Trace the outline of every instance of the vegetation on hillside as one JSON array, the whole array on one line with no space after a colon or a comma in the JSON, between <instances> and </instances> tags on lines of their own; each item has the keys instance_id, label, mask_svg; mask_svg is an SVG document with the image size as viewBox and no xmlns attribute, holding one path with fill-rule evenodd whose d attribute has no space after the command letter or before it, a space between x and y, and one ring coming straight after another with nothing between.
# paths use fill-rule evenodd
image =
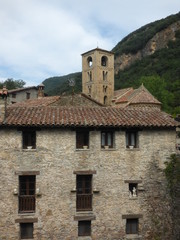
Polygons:
<instances>
[{"instance_id":1,"label":"vegetation on hillside","mask_svg":"<svg viewBox=\"0 0 180 240\"><path fill-rule=\"evenodd\" d=\"M154 54L146 57L141 60L137 61L128 68L124 70L120 70L118 74L115 77L115 89L123 88L131 86L137 88L143 82L145 86L157 99L163 103L163 109L168 112L175 114L180 113L180 30L176 34L176 41L169 42L168 47L155 52Z\"/></svg>"},{"instance_id":2,"label":"vegetation on hillside","mask_svg":"<svg viewBox=\"0 0 180 240\"><path fill-rule=\"evenodd\" d=\"M172 15L164 19L156 21L152 23L146 25L133 32L127 36L115 46L112 50L115 54L115 57L124 53L127 54L129 53L134 54L138 52L139 50L143 49L149 40L158 32L163 30L173 23L179 20L180 20L180 11L178 14L174 15Z\"/></svg>"}]
</instances>

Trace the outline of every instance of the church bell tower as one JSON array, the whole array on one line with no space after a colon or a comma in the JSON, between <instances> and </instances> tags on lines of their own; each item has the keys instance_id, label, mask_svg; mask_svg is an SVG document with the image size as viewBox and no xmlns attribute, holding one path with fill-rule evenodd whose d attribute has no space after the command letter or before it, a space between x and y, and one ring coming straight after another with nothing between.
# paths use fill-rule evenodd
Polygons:
<instances>
[{"instance_id":1,"label":"church bell tower","mask_svg":"<svg viewBox=\"0 0 180 240\"><path fill-rule=\"evenodd\" d=\"M99 102L105 105L111 105L111 103L114 93L114 55L112 52L108 51L98 48L91 50L82 54L82 92L87 95Z\"/></svg>"}]
</instances>

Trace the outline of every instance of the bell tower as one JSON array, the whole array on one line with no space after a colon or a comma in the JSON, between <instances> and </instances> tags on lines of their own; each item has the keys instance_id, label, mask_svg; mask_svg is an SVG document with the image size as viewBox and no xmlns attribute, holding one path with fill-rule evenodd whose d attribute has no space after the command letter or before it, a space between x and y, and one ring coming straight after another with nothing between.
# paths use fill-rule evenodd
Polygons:
<instances>
[{"instance_id":1,"label":"bell tower","mask_svg":"<svg viewBox=\"0 0 180 240\"><path fill-rule=\"evenodd\" d=\"M87 95L99 102L105 105L110 105L114 94L114 55L112 52L108 51L98 48L91 50L82 54L82 92Z\"/></svg>"}]
</instances>

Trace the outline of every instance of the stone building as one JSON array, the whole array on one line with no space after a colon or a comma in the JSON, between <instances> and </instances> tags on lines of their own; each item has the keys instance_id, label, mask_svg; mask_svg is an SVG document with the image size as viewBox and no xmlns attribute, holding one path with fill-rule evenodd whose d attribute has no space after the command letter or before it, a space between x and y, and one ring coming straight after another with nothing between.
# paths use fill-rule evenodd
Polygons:
<instances>
[{"instance_id":1,"label":"stone building","mask_svg":"<svg viewBox=\"0 0 180 240\"><path fill-rule=\"evenodd\" d=\"M171 222L168 198L165 191L165 181L163 171L164 163L175 150L175 128L177 123L168 115L160 111L131 110L118 108L66 107L54 107L43 106L39 107L8 107L4 118L1 114L0 133L0 144L1 148L0 165L1 176L0 191L0 207L1 211L0 234L2 240L33 239L39 240L56 239L68 240L79 239L83 240L96 239L100 240L117 239L151 239L155 231L153 224L159 215L162 223L157 228L158 234L164 234L164 240L171 240ZM160 206L165 209L164 218Z\"/></svg>"},{"instance_id":2,"label":"stone building","mask_svg":"<svg viewBox=\"0 0 180 240\"><path fill-rule=\"evenodd\" d=\"M83 61L83 71L87 78L89 71L92 71L92 80L84 81L84 92L73 99L64 99L59 96L49 97L42 96L38 99L30 99L23 103L19 103L7 106L7 90L3 89L0 93L0 144L1 148L0 161L0 240L30 239L41 240L123 240L127 239L142 240L150 240L154 239L173 240L172 233L172 223L169 200L164 173L164 164L175 151L176 132L177 122L167 114L161 111L159 105L147 91L141 86L140 90L132 92L126 95L127 107L122 107L122 91L114 96L113 79L103 79L103 71L107 73L108 78L113 72L111 66L113 59L111 53L104 50L96 49L82 55ZM108 88L103 93L103 87L106 82ZM86 92L89 86L93 87L91 92ZM98 78L93 78L95 73L99 72ZM105 104L110 105L114 98L112 106L104 107ZM99 87L100 91L94 92ZM86 65L88 60L89 67ZM98 65L96 69L96 60ZM146 101L143 100L146 95Z\"/></svg>"},{"instance_id":3,"label":"stone building","mask_svg":"<svg viewBox=\"0 0 180 240\"><path fill-rule=\"evenodd\" d=\"M41 84L36 87L36 86L21 88L10 90L8 92L9 95L8 100L8 104L13 104L17 103L22 102L29 99L35 99L39 98L44 97L44 86L45 85Z\"/></svg>"}]
</instances>

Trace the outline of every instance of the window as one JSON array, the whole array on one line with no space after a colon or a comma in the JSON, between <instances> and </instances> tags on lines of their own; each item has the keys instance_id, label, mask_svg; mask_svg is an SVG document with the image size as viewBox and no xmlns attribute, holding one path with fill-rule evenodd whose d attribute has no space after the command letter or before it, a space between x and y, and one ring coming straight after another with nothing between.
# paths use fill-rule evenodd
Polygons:
<instances>
[{"instance_id":1,"label":"window","mask_svg":"<svg viewBox=\"0 0 180 240\"><path fill-rule=\"evenodd\" d=\"M21 239L33 239L33 223L20 223L20 233Z\"/></svg>"},{"instance_id":2,"label":"window","mask_svg":"<svg viewBox=\"0 0 180 240\"><path fill-rule=\"evenodd\" d=\"M107 76L108 72L107 71L103 71L103 80L106 81L107 81Z\"/></svg>"},{"instance_id":3,"label":"window","mask_svg":"<svg viewBox=\"0 0 180 240\"><path fill-rule=\"evenodd\" d=\"M90 236L91 234L91 221L78 221L78 236Z\"/></svg>"},{"instance_id":4,"label":"window","mask_svg":"<svg viewBox=\"0 0 180 240\"><path fill-rule=\"evenodd\" d=\"M89 147L89 131L84 130L84 132L82 129L81 131L77 131L76 134L76 148L79 149L83 149L84 146Z\"/></svg>"},{"instance_id":5,"label":"window","mask_svg":"<svg viewBox=\"0 0 180 240\"><path fill-rule=\"evenodd\" d=\"M105 132L101 132L101 148L106 148L104 147L108 146L108 148L113 148L114 143L113 141L114 137L114 133L109 131L110 132L103 131Z\"/></svg>"},{"instance_id":6,"label":"window","mask_svg":"<svg viewBox=\"0 0 180 240\"><path fill-rule=\"evenodd\" d=\"M138 218L134 218L132 219L126 219L126 234L138 234Z\"/></svg>"},{"instance_id":7,"label":"window","mask_svg":"<svg viewBox=\"0 0 180 240\"><path fill-rule=\"evenodd\" d=\"M34 150L36 147L36 131L32 130L25 130L27 131L23 131L23 149L33 148Z\"/></svg>"},{"instance_id":8,"label":"window","mask_svg":"<svg viewBox=\"0 0 180 240\"><path fill-rule=\"evenodd\" d=\"M92 57L89 56L87 59L88 65L90 68L92 65Z\"/></svg>"},{"instance_id":9,"label":"window","mask_svg":"<svg viewBox=\"0 0 180 240\"><path fill-rule=\"evenodd\" d=\"M30 99L30 93L28 91L26 94L26 99Z\"/></svg>"},{"instance_id":10,"label":"window","mask_svg":"<svg viewBox=\"0 0 180 240\"><path fill-rule=\"evenodd\" d=\"M77 175L76 184L77 193L76 200L76 205L77 211L91 211L92 209L92 175Z\"/></svg>"},{"instance_id":11,"label":"window","mask_svg":"<svg viewBox=\"0 0 180 240\"><path fill-rule=\"evenodd\" d=\"M107 66L107 64L108 58L105 56L104 55L101 59L101 66Z\"/></svg>"},{"instance_id":12,"label":"window","mask_svg":"<svg viewBox=\"0 0 180 240\"><path fill-rule=\"evenodd\" d=\"M132 148L137 148L138 146L138 138L137 140L138 133L135 131L129 131L127 132L126 133L126 147L131 149Z\"/></svg>"},{"instance_id":13,"label":"window","mask_svg":"<svg viewBox=\"0 0 180 240\"><path fill-rule=\"evenodd\" d=\"M29 176L19 176L19 212L23 213L26 212L35 212L35 183L36 177L31 175Z\"/></svg>"},{"instance_id":14,"label":"window","mask_svg":"<svg viewBox=\"0 0 180 240\"><path fill-rule=\"evenodd\" d=\"M132 197L136 197L137 195L137 188L138 184L136 183L129 183L129 196Z\"/></svg>"},{"instance_id":15,"label":"window","mask_svg":"<svg viewBox=\"0 0 180 240\"><path fill-rule=\"evenodd\" d=\"M12 98L16 98L16 93L12 93Z\"/></svg>"}]
</instances>

